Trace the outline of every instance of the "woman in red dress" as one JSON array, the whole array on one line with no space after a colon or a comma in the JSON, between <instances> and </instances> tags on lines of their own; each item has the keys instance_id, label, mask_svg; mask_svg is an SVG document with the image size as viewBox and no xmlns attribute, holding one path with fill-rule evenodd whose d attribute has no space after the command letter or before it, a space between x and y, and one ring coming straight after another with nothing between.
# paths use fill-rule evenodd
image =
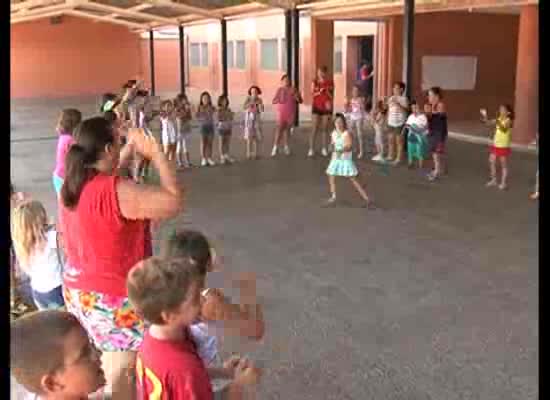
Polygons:
<instances>
[{"instance_id":1,"label":"woman in red dress","mask_svg":"<svg viewBox=\"0 0 550 400\"><path fill-rule=\"evenodd\" d=\"M332 80L328 78L328 69L324 66L317 70L317 77L312 83L312 93L313 97L312 108L312 120L313 128L310 136L308 157L313 157L315 154L315 142L319 132L321 133L322 145L322 154L324 157L328 156L327 146L328 140L329 128L333 111L334 84Z\"/></svg>"}]
</instances>

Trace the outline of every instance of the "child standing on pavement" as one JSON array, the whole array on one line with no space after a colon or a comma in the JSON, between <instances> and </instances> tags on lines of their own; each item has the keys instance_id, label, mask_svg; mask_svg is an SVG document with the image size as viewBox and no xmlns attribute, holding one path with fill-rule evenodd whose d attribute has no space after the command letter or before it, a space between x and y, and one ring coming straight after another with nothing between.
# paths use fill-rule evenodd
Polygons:
<instances>
[{"instance_id":1,"label":"child standing on pavement","mask_svg":"<svg viewBox=\"0 0 550 400\"><path fill-rule=\"evenodd\" d=\"M257 86L251 86L248 92L248 96L245 101L244 105L245 115L244 138L246 142L246 155L247 159L258 158L260 153L260 148L259 148L262 138L261 114L264 112L264 105L261 97L261 89Z\"/></svg>"},{"instance_id":2,"label":"child standing on pavement","mask_svg":"<svg viewBox=\"0 0 550 400\"><path fill-rule=\"evenodd\" d=\"M162 143L165 155L166 155L168 160L170 161L174 160L176 155L177 139L177 133L176 120L174 110L174 105L171 100L167 100L162 103L161 108L160 121L161 119L161 131Z\"/></svg>"},{"instance_id":3,"label":"child standing on pavement","mask_svg":"<svg viewBox=\"0 0 550 400\"><path fill-rule=\"evenodd\" d=\"M201 166L213 166L217 164L212 160L214 132L214 119L215 109L212 103L211 95L207 92L203 92L200 97L200 103L198 107L196 115L199 122L199 126L201 137L201 143L200 147L201 155Z\"/></svg>"},{"instance_id":4,"label":"child standing on pavement","mask_svg":"<svg viewBox=\"0 0 550 400\"><path fill-rule=\"evenodd\" d=\"M176 116L178 136L177 141L176 155L178 167L190 168L192 166L187 148L187 139L191 133L192 107L186 95L182 93L176 97L175 105L176 107Z\"/></svg>"},{"instance_id":5,"label":"child standing on pavement","mask_svg":"<svg viewBox=\"0 0 550 400\"><path fill-rule=\"evenodd\" d=\"M227 163L232 164L235 160L229 155L234 115L229 106L229 98L225 95L221 95L218 100L218 107L216 115L216 126L219 137L219 142L220 162L222 165Z\"/></svg>"},{"instance_id":6,"label":"child standing on pavement","mask_svg":"<svg viewBox=\"0 0 550 400\"><path fill-rule=\"evenodd\" d=\"M498 182L497 177L497 158L500 162L501 168L501 181L498 187L501 191L507 189L508 167L508 158L511 153L511 139L514 116L513 110L510 105L501 105L496 119L492 120L488 119L486 110L482 109L481 114L482 121L488 125L495 126L496 129L493 138L493 143L490 147L489 165L490 175L490 179L486 187L497 186Z\"/></svg>"},{"instance_id":7,"label":"child standing on pavement","mask_svg":"<svg viewBox=\"0 0 550 400\"><path fill-rule=\"evenodd\" d=\"M364 143L363 130L365 118L365 99L360 96L360 92L358 87L354 85L352 92L352 96L346 104L346 109L349 118L350 126L349 124L350 133L354 134L357 139L359 147L359 152L357 156L358 159L362 159L364 154Z\"/></svg>"},{"instance_id":8,"label":"child standing on pavement","mask_svg":"<svg viewBox=\"0 0 550 400\"><path fill-rule=\"evenodd\" d=\"M411 110L412 112L409 116L405 125L408 130L408 134L407 138L408 142L407 152L408 156L408 167L412 169L414 161L418 161L418 165L421 170L423 166L423 162L426 157L428 128L428 121L426 115L420 112L420 108L414 99L411 103Z\"/></svg>"},{"instance_id":9,"label":"child standing on pavement","mask_svg":"<svg viewBox=\"0 0 550 400\"><path fill-rule=\"evenodd\" d=\"M367 207L371 207L372 203L364 188L357 179L359 173L352 158L352 135L348 132L344 115L340 113L336 115L334 122L335 128L331 135L331 144L333 148L332 158L326 171L329 181L331 196L328 201L328 205L336 203L336 177L344 177L349 179L364 201Z\"/></svg>"},{"instance_id":10,"label":"child standing on pavement","mask_svg":"<svg viewBox=\"0 0 550 400\"><path fill-rule=\"evenodd\" d=\"M384 160L384 137L387 127L386 122L386 118L387 110L385 106L384 101L380 100L372 110L372 120L375 132L375 145L377 150L377 154L372 158L372 161L383 162Z\"/></svg>"}]
</instances>

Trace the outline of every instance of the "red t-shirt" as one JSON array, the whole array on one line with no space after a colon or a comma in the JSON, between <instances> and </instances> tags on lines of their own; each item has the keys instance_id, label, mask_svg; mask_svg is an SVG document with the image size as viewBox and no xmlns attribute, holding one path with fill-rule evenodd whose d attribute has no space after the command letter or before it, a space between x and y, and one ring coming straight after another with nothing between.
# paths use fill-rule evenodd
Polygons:
<instances>
[{"instance_id":1,"label":"red t-shirt","mask_svg":"<svg viewBox=\"0 0 550 400\"><path fill-rule=\"evenodd\" d=\"M60 223L67 260L64 272L64 283L67 287L87 291L93 291L115 296L127 296L126 280L129 270L138 262L152 255L152 247L149 221L128 220L122 216L119 206L116 188L117 181L124 178L102 174L98 174L84 185L78 204L74 210L69 210L60 203Z\"/></svg>"},{"instance_id":2,"label":"red t-shirt","mask_svg":"<svg viewBox=\"0 0 550 400\"><path fill-rule=\"evenodd\" d=\"M332 111L332 98L328 95L332 93L334 89L334 85L332 81L328 79L322 82L318 80L314 80L314 92L318 92L322 90L320 94L313 96L313 107L320 110L325 111Z\"/></svg>"},{"instance_id":3,"label":"red t-shirt","mask_svg":"<svg viewBox=\"0 0 550 400\"><path fill-rule=\"evenodd\" d=\"M154 399L159 400L213 400L213 395L210 380L203 362L197 353L194 343L189 339L179 342L155 339L147 331L138 354L136 364L138 400Z\"/></svg>"}]
</instances>

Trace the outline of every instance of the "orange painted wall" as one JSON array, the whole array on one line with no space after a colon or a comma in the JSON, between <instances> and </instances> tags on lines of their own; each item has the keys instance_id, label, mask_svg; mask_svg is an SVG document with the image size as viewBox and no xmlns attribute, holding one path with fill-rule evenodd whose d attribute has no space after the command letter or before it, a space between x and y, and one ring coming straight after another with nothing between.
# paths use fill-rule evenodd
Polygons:
<instances>
[{"instance_id":1,"label":"orange painted wall","mask_svg":"<svg viewBox=\"0 0 550 400\"><path fill-rule=\"evenodd\" d=\"M446 104L453 119L477 119L480 107L486 107L494 112L500 103L513 103L514 99L519 21L519 15L498 15L475 13L449 13L418 14L415 23L414 85L413 96L419 99L424 99L421 87L421 68L422 56L430 55L447 56L478 56L476 89L472 91L445 91ZM389 58L388 63L390 80L387 84L388 94L393 81L402 79L402 17L394 17L389 22ZM490 27L500 27L495 29Z\"/></svg>"},{"instance_id":2,"label":"orange painted wall","mask_svg":"<svg viewBox=\"0 0 550 400\"><path fill-rule=\"evenodd\" d=\"M141 74L139 38L137 34L130 33L127 28L105 23L98 23L74 17L63 17L63 22L58 25L51 25L48 19L11 25L10 46L11 85L10 94L12 98L55 97L82 95L93 95L118 88L124 82Z\"/></svg>"}]
</instances>

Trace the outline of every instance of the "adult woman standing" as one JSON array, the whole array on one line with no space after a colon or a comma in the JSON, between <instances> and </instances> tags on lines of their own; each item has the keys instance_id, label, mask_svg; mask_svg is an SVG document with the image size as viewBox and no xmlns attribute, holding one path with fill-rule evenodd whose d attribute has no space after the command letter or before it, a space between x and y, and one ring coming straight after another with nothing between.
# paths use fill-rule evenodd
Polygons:
<instances>
[{"instance_id":1,"label":"adult woman standing","mask_svg":"<svg viewBox=\"0 0 550 400\"><path fill-rule=\"evenodd\" d=\"M67 309L78 317L97 347L103 352L103 362L110 390L122 399L132 399L133 388L128 377L132 373L135 353L143 338L143 322L134 312L128 301L126 287L126 275L134 264L152 255L149 220L174 217L180 210L182 205L181 189L176 182L175 165L168 162L160 148L153 138L145 136L142 130L131 130L128 135L128 144L121 150L120 135L115 125L100 116L83 121L75 133L75 143L68 152L66 159L66 174L61 193L61 223L67 260L64 273L64 295ZM119 161L133 151L153 163L160 176L160 186L138 185L130 180L117 176Z\"/></svg>"},{"instance_id":2,"label":"adult woman standing","mask_svg":"<svg viewBox=\"0 0 550 400\"><path fill-rule=\"evenodd\" d=\"M428 137L430 154L432 154L434 165L433 171L428 176L428 178L431 182L437 179L441 176L443 169L443 161L442 159L445 153L445 146L448 134L447 115L445 105L442 100L443 95L440 87L432 87L428 92L428 100L431 110L427 114L429 125L429 135Z\"/></svg>"},{"instance_id":3,"label":"adult woman standing","mask_svg":"<svg viewBox=\"0 0 550 400\"><path fill-rule=\"evenodd\" d=\"M360 83L359 85L361 92L362 97L371 101L372 101L373 89L373 84L374 70L372 65L368 62L364 61L359 71L359 75Z\"/></svg>"},{"instance_id":4,"label":"adult woman standing","mask_svg":"<svg viewBox=\"0 0 550 400\"><path fill-rule=\"evenodd\" d=\"M327 146L330 123L333 112L334 82L328 78L328 72L327 67L323 66L317 70L317 77L312 83L312 93L313 97L312 108L312 118L313 128L310 136L308 157L313 157L315 154L315 142L319 132L321 133L322 145L322 156L328 156Z\"/></svg>"}]
</instances>

